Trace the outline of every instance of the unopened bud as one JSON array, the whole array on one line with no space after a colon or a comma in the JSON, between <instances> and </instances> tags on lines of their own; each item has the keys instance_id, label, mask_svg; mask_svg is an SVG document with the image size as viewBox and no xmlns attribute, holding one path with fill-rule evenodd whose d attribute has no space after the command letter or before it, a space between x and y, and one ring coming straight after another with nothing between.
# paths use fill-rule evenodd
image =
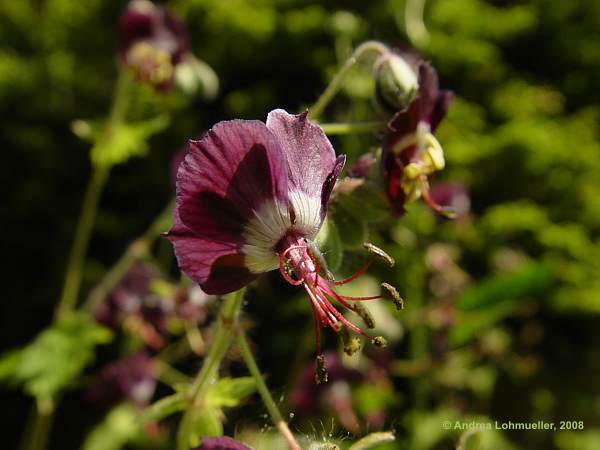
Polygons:
<instances>
[{"instance_id":1,"label":"unopened bud","mask_svg":"<svg viewBox=\"0 0 600 450\"><path fill-rule=\"evenodd\" d=\"M401 311L404 307L404 302L402 298L395 287L388 283L383 283L381 284L382 288L386 291L389 297L391 297L397 310Z\"/></svg>"},{"instance_id":2,"label":"unopened bud","mask_svg":"<svg viewBox=\"0 0 600 450\"><path fill-rule=\"evenodd\" d=\"M376 62L374 66L375 92L377 100L382 107L390 111L395 112L405 108L415 96L418 86L417 76L415 72L405 60L400 56L390 51L381 56Z\"/></svg>"},{"instance_id":3,"label":"unopened bud","mask_svg":"<svg viewBox=\"0 0 600 450\"><path fill-rule=\"evenodd\" d=\"M315 380L316 384L320 384L328 382L328 373L325 364L325 357L322 355L318 355L316 359L316 367Z\"/></svg>"},{"instance_id":4,"label":"unopened bud","mask_svg":"<svg viewBox=\"0 0 600 450\"><path fill-rule=\"evenodd\" d=\"M384 337L380 336L377 336L372 339L371 343L377 347L382 348L383 348L387 346L387 341Z\"/></svg>"},{"instance_id":5,"label":"unopened bud","mask_svg":"<svg viewBox=\"0 0 600 450\"><path fill-rule=\"evenodd\" d=\"M367 251L369 253L383 260L387 264L392 268L395 264L395 260L389 255L385 251L371 243L366 242L362 245Z\"/></svg>"}]
</instances>

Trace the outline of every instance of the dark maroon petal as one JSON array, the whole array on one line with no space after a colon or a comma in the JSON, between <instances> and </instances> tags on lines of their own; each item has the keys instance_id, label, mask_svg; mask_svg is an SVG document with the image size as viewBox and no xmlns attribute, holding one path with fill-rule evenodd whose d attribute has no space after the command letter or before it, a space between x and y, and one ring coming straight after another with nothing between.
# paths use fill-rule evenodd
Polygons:
<instances>
[{"instance_id":1,"label":"dark maroon petal","mask_svg":"<svg viewBox=\"0 0 600 450\"><path fill-rule=\"evenodd\" d=\"M437 127L441 121L445 116L448 110L454 96L452 91L446 90L440 91L429 120L432 133Z\"/></svg>"},{"instance_id":2,"label":"dark maroon petal","mask_svg":"<svg viewBox=\"0 0 600 450\"><path fill-rule=\"evenodd\" d=\"M226 436L219 436L217 437L206 437L202 438L200 446L195 450L252 450L251 448L238 441Z\"/></svg>"},{"instance_id":3,"label":"dark maroon petal","mask_svg":"<svg viewBox=\"0 0 600 450\"><path fill-rule=\"evenodd\" d=\"M394 115L388 124L388 133L385 145L389 148L393 147L399 140L410 134L412 134L416 131L418 124L421 119L421 103L418 97L415 97L407 107Z\"/></svg>"},{"instance_id":4,"label":"dark maroon petal","mask_svg":"<svg viewBox=\"0 0 600 450\"><path fill-rule=\"evenodd\" d=\"M180 222L175 210L174 225L167 235L168 239L173 243L179 267L187 276L198 283L206 294L219 295L228 293L239 289L255 279L256 275L249 272L244 263L244 256L241 251L243 243L241 237L230 236L229 241L225 241L203 238L198 236Z\"/></svg>"},{"instance_id":5,"label":"dark maroon petal","mask_svg":"<svg viewBox=\"0 0 600 450\"><path fill-rule=\"evenodd\" d=\"M269 129L275 136L286 158L289 172L290 190L299 190L313 197L320 197L323 190L323 185L337 163L334 149L323 131L319 126L310 122L307 117L308 111L298 115L292 115L280 109L269 112L266 124Z\"/></svg>"},{"instance_id":6,"label":"dark maroon petal","mask_svg":"<svg viewBox=\"0 0 600 450\"><path fill-rule=\"evenodd\" d=\"M228 241L231 234L239 234L246 220L252 217L262 204L270 200L278 200L287 203L287 181L285 161L281 150L274 137L262 122L234 120L218 123L199 141L190 140L188 153L178 172L177 183L177 209L182 222L199 237L211 240Z\"/></svg>"},{"instance_id":7,"label":"dark maroon petal","mask_svg":"<svg viewBox=\"0 0 600 450\"><path fill-rule=\"evenodd\" d=\"M327 211L327 206L332 192L336 182L339 174L343 168L346 160L346 155L340 155L336 160L334 167L328 176L323 184L321 196L321 218L323 219Z\"/></svg>"},{"instance_id":8,"label":"dark maroon petal","mask_svg":"<svg viewBox=\"0 0 600 450\"><path fill-rule=\"evenodd\" d=\"M119 27L122 37L124 45L128 47L135 41L151 38L153 34L155 26L155 21L152 14L148 12L143 12L130 7L124 11L119 20Z\"/></svg>"},{"instance_id":9,"label":"dark maroon petal","mask_svg":"<svg viewBox=\"0 0 600 450\"><path fill-rule=\"evenodd\" d=\"M439 88L438 87L438 78L437 73L433 67L429 62L422 62L419 66L419 80L418 97L420 104L420 119L429 122L438 97Z\"/></svg>"}]
</instances>

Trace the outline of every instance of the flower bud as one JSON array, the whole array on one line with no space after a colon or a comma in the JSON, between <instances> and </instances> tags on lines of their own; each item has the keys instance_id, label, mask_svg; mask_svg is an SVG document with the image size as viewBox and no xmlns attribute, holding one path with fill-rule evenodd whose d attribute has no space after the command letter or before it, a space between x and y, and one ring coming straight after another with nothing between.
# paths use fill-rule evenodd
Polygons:
<instances>
[{"instance_id":1,"label":"flower bud","mask_svg":"<svg viewBox=\"0 0 600 450\"><path fill-rule=\"evenodd\" d=\"M411 66L399 55L390 51L381 56L376 62L374 66L375 92L376 98L378 102L383 108L392 112L396 112L403 109L408 105L415 95L418 87L417 75Z\"/></svg>"}]
</instances>

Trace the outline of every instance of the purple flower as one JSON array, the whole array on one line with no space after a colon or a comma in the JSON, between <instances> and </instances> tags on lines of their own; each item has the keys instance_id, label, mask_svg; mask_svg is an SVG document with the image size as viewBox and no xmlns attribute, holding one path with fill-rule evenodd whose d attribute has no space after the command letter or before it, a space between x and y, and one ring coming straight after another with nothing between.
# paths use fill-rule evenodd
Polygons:
<instances>
[{"instance_id":1,"label":"purple flower","mask_svg":"<svg viewBox=\"0 0 600 450\"><path fill-rule=\"evenodd\" d=\"M170 15L164 7L156 5L148 0L131 0L119 19L119 26L122 38L120 61L133 70L137 78L159 89L168 89L172 84L175 66L181 63L189 49L189 45L184 25Z\"/></svg>"},{"instance_id":2,"label":"purple flower","mask_svg":"<svg viewBox=\"0 0 600 450\"><path fill-rule=\"evenodd\" d=\"M147 405L153 394L156 386L156 380L154 373L151 359L144 353L138 353L131 356L126 357L116 361L104 367L88 391L88 397L95 403L107 406L115 404L124 400L129 400L141 407Z\"/></svg>"},{"instance_id":3,"label":"purple flower","mask_svg":"<svg viewBox=\"0 0 600 450\"><path fill-rule=\"evenodd\" d=\"M157 271L152 265L137 263L130 268L128 272L103 303L98 306L95 311L95 317L97 321L111 328L116 329L123 325L143 340L149 346L156 349L160 348L164 345L164 341L159 332L166 330L168 307L164 299L151 292L151 282L159 276Z\"/></svg>"},{"instance_id":4,"label":"purple flower","mask_svg":"<svg viewBox=\"0 0 600 450\"><path fill-rule=\"evenodd\" d=\"M207 294L199 287L196 285L191 286L180 286L177 290L175 296L175 312L178 317L184 320L199 323L203 322L206 318L208 313L208 304L215 299L215 297Z\"/></svg>"},{"instance_id":5,"label":"purple flower","mask_svg":"<svg viewBox=\"0 0 600 450\"><path fill-rule=\"evenodd\" d=\"M405 212L404 205L422 196L425 201L437 212L446 215L450 213L432 200L429 194L428 176L443 168L445 164L442 147L433 134L436 128L445 115L452 99L452 92L445 90L439 90L437 72L428 62L422 62L419 66L418 89L417 94L407 107L397 113L388 124L388 132L383 144L382 165L388 197L395 212L400 215Z\"/></svg>"},{"instance_id":6,"label":"purple flower","mask_svg":"<svg viewBox=\"0 0 600 450\"><path fill-rule=\"evenodd\" d=\"M97 321L111 328L116 328L120 323L125 315L139 312L142 308L144 302L144 298L150 294L150 284L152 280L158 276L157 271L150 265L138 263L132 266L120 282L110 294L106 300L98 306L95 312L95 316Z\"/></svg>"},{"instance_id":7,"label":"purple flower","mask_svg":"<svg viewBox=\"0 0 600 450\"><path fill-rule=\"evenodd\" d=\"M464 185L455 183L439 183L431 187L430 197L435 203L451 209L454 211L456 218L464 217L468 215L470 211L470 199L468 190Z\"/></svg>"},{"instance_id":8,"label":"purple flower","mask_svg":"<svg viewBox=\"0 0 600 450\"><path fill-rule=\"evenodd\" d=\"M219 436L217 437L206 437L202 438L201 445L195 450L252 450L251 448L238 441L226 436Z\"/></svg>"},{"instance_id":9,"label":"purple flower","mask_svg":"<svg viewBox=\"0 0 600 450\"><path fill-rule=\"evenodd\" d=\"M343 326L372 339L343 316L330 302L331 297L348 309L355 310L346 300L362 300L338 295L333 287L355 279L368 268L369 263L347 280L335 281L329 279L324 259L314 242L324 220L330 195L345 161L345 156L336 157L334 150L320 127L307 120L307 113L291 115L282 110L275 110L268 114L267 122L235 120L218 123L199 140L190 140L188 153L178 172L174 225L167 235L173 244L180 268L208 294L225 294L241 288L265 272L278 269L285 280L292 285L303 287L310 299L316 324L317 351L320 355L320 325L329 326L337 332Z\"/></svg>"}]
</instances>

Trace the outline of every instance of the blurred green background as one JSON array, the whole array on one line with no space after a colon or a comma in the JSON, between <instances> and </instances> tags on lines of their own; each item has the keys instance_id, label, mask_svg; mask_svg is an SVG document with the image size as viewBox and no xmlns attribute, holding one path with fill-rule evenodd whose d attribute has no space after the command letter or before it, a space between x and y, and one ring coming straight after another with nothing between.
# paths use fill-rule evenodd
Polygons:
<instances>
[{"instance_id":1,"label":"blurred green background","mask_svg":"<svg viewBox=\"0 0 600 450\"><path fill-rule=\"evenodd\" d=\"M445 150L447 167L436 179L466 184L471 196L471 215L456 222L440 222L421 204L412 205L402 220L382 222L371 234L397 259L396 269L380 273L397 285L407 302L402 314L388 313L402 326L393 345L389 374L393 389L377 396L378 384L359 386L353 398L358 412L381 407L387 411L384 429L395 429L400 443L390 448L453 449L460 433L441 429L443 420L584 421L584 431L484 433L484 449L599 449L600 445L600 150L598 139L600 107L600 2L548 0L515 1L431 0L425 3L423 30L414 9L404 1L182 0L165 3L186 22L194 53L215 69L222 88L214 101L140 89L131 116L145 119L165 110L173 116L168 130L150 139L148 153L115 168L102 198L84 274L84 291L89 290L135 236L139 236L172 196L168 164L187 138L197 136L217 121L236 117L264 119L268 111L280 107L294 113L312 103L356 44L374 38L393 46L411 42L438 70L441 86L453 90L457 96L437 134ZM90 168L87 144L72 134L71 121L101 117L108 109L116 77L117 19L126 2L93 0L0 1L0 126L3 253L5 257L0 322L1 344L6 349L26 344L51 321ZM312 326L308 302L273 276L271 285L252 292L246 307L255 325L251 332L261 365L273 390L285 397L302 362L310 362L313 349ZM75 391L67 393L56 417L50 449L76 449L99 417ZM328 122L375 119L369 70L358 68L325 116ZM2 391L3 448L17 448L31 401L17 390ZM331 138L337 151L354 158L378 143L374 135ZM297 419L292 428L318 437L331 427L326 411L319 416ZM234 431L236 418L262 414L258 400L233 414L227 428ZM328 347L337 348L337 341L328 334ZM306 333L306 345L296 346ZM345 433L335 426L336 437Z\"/></svg>"}]
</instances>

